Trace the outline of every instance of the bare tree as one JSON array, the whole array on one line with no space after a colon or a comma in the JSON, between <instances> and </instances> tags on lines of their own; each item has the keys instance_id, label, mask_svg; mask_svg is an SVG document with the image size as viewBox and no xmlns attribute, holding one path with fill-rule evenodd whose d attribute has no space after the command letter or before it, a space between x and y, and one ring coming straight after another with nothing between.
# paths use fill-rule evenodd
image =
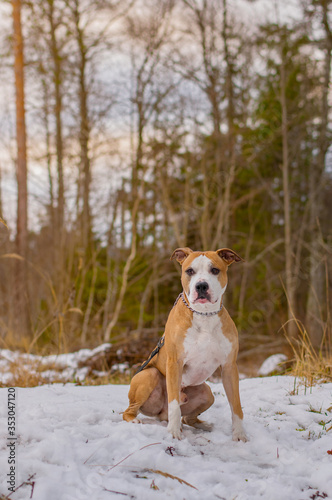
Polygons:
<instances>
[{"instance_id":1,"label":"bare tree","mask_svg":"<svg viewBox=\"0 0 332 500\"><path fill-rule=\"evenodd\" d=\"M285 57L287 57L287 50L281 41L280 85L280 100L282 112L282 169L283 191L284 230L285 246L285 283L288 305L288 323L286 328L291 339L294 338L297 330L294 320L295 309L295 292L293 274L294 261L293 256L292 228L291 223L291 205L289 179L290 175L289 168L289 157L288 118L286 92L287 82L287 78L285 64Z\"/></svg>"},{"instance_id":2,"label":"bare tree","mask_svg":"<svg viewBox=\"0 0 332 500\"><path fill-rule=\"evenodd\" d=\"M28 254L28 211L27 188L27 161L26 138L25 109L24 76L24 47L22 34L21 17L21 0L12 0L14 41L14 59L15 79L16 101L16 128L17 150L17 163L16 167L17 185L18 192L17 197L17 229L16 236L17 252L23 260L17 263L17 274L16 279L18 308L20 319L16 324L16 328L21 329L17 333L21 335L26 335L29 330L28 308L27 301L28 288L27 283L27 265L26 261Z\"/></svg>"},{"instance_id":3,"label":"bare tree","mask_svg":"<svg viewBox=\"0 0 332 500\"><path fill-rule=\"evenodd\" d=\"M324 259L325 252L322 244L322 238L320 224L320 218L322 215L322 202L321 191L323 187L325 178L325 165L326 155L330 144L329 121L329 113L330 109L329 100L329 92L331 76L332 32L329 17L331 2L330 0L319 0L316 2L312 2L315 10L320 19L321 26L323 29L324 37L321 41L321 48L324 55L322 71L321 102L321 119L319 128L318 147L318 152L315 163L311 166L310 177L309 208L309 224L311 237L310 248L310 269L309 290L307 302L307 312L306 321L309 334L314 347L319 348L323 338L325 327L324 317L318 311L322 311L323 315L327 310L326 281Z\"/></svg>"},{"instance_id":4,"label":"bare tree","mask_svg":"<svg viewBox=\"0 0 332 500\"><path fill-rule=\"evenodd\" d=\"M203 186L203 204L200 231L202 239L203 248L213 248L221 245L226 245L229 235L229 219L231 211L232 189L236 172L236 134L235 123L236 115L235 82L236 64L244 45L239 31L235 33L236 26L235 21L230 19L228 0L218 1L211 1L183 0L185 5L191 10L190 24L187 28L195 45L199 40L201 64L197 61L181 61L183 66L180 70L184 77L194 81L204 93L209 103L213 130L211 137L213 152L207 151L201 162L201 169L204 175Z\"/></svg>"},{"instance_id":5,"label":"bare tree","mask_svg":"<svg viewBox=\"0 0 332 500\"><path fill-rule=\"evenodd\" d=\"M147 126L154 114L158 112L159 107L172 88L172 84L161 85L161 81L156 88L156 77L161 66L163 45L168 41L170 26L170 15L173 6L171 1L161 2L157 10L147 18L137 15L133 17L128 16L128 31L133 43L136 44L143 41L144 50L141 56L141 60L138 66L136 60L132 57L133 68L134 90L132 99L133 105L133 110L136 120L134 134L136 139L132 141L134 145L131 185L131 208L130 212L131 226L131 236L130 251L123 270L120 290L112 317L105 331L104 340L109 340L112 331L118 320L128 282L129 273L137 252L138 228L138 219L141 203L144 198L145 184L145 177L147 165L144 161L144 136Z\"/></svg>"}]
</instances>

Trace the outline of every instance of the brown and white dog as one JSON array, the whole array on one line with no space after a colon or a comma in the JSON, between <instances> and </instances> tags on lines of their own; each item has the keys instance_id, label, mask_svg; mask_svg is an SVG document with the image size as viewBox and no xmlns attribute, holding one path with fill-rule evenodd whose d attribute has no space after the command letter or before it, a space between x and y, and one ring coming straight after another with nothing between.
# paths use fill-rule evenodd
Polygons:
<instances>
[{"instance_id":1,"label":"brown and white dog","mask_svg":"<svg viewBox=\"0 0 332 500\"><path fill-rule=\"evenodd\" d=\"M232 440L248 441L242 424L243 418L239 393L239 378L236 362L238 350L238 335L236 327L222 303L222 298L227 286L227 270L229 265L242 260L233 250L225 248L215 251L199 252L186 248L179 248L172 253L171 260L176 259L182 266L182 278L183 294L178 299L170 313L165 328L164 345L143 370L139 372L132 378L129 394L129 406L123 414L123 419L129 422L140 422L137 418L138 413L168 421L168 429L174 438L181 439L181 417L184 424L211 431L212 426L196 418L213 404L214 397L210 388L205 382L220 365L222 369L222 380L232 413Z\"/></svg>"}]
</instances>

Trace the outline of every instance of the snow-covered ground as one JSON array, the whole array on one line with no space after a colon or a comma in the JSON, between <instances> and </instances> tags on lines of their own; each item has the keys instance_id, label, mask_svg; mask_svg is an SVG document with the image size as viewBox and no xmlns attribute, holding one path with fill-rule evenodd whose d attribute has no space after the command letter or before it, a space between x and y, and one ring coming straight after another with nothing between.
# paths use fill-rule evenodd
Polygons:
<instances>
[{"instance_id":1,"label":"snow-covered ground","mask_svg":"<svg viewBox=\"0 0 332 500\"><path fill-rule=\"evenodd\" d=\"M214 405L203 415L206 420L214 423L214 430L209 433L184 426L182 441L173 440L166 430L166 424L143 416L143 424L130 424L122 420L121 412L126 408L128 386L80 386L59 384L16 390L15 411L17 441L14 450L17 468L15 481L16 487L25 482L29 482L10 495L10 499L57 500L103 500L129 498L146 500L155 499L233 499L302 500L332 498L332 383L317 385L311 389L300 387L294 391L297 382L291 377L280 376L268 378L246 379L239 382L245 418L245 426L250 439L249 443L233 442L231 436L230 410L221 384L210 383L216 399ZM1 438L0 443L0 488L3 495L9 495L7 480L9 471L8 457L10 453L8 434L8 389L4 388L0 390Z\"/></svg>"},{"instance_id":2,"label":"snow-covered ground","mask_svg":"<svg viewBox=\"0 0 332 500\"><path fill-rule=\"evenodd\" d=\"M37 375L39 380L43 383L62 382L84 381L87 376L105 376L115 371L124 372L129 369L128 363L119 363L113 364L110 372L102 372L94 370L89 367L89 361L99 354L107 353L110 349L112 345L107 342L92 349L82 349L72 353L44 356L35 355L6 349L0 349L0 383L7 385L11 384L15 379L15 374L16 370L11 367L18 366L27 373L31 375Z\"/></svg>"}]
</instances>

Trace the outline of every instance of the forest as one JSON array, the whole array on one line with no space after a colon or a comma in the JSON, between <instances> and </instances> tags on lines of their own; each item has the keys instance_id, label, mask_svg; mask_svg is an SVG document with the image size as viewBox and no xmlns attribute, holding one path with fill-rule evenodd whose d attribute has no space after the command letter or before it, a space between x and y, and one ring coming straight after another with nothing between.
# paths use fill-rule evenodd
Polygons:
<instances>
[{"instance_id":1,"label":"forest","mask_svg":"<svg viewBox=\"0 0 332 500\"><path fill-rule=\"evenodd\" d=\"M231 266L225 304L240 332L240 361L264 359L268 354L284 351L299 338L320 356L331 357L332 241L331 59L332 43L332 0L323 0L119 0L15 0L1 2L0 61L0 321L0 348L20 349L27 352L62 353L109 342L148 353L162 333L170 309L181 290L179 264L169 261L174 248L185 247L204 251L227 247L237 252L245 261Z\"/></svg>"}]
</instances>

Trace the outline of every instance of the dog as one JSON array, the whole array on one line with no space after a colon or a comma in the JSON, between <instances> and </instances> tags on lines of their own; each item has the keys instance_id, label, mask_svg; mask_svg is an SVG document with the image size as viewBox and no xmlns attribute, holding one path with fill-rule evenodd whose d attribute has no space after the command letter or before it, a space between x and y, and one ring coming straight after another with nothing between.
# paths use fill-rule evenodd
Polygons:
<instances>
[{"instance_id":1,"label":"dog","mask_svg":"<svg viewBox=\"0 0 332 500\"><path fill-rule=\"evenodd\" d=\"M138 413L156 417L160 420L168 421L168 430L174 438L181 439L181 416L184 424L205 430L212 430L212 426L197 418L214 403L214 397L210 388L206 381L218 367L222 367L222 380L232 413L232 438L236 441L248 441L243 425L243 414L240 401L238 371L236 362L238 351L238 331L222 302L228 284L227 271L232 262L239 262L243 260L237 253L230 249L224 248L214 251L199 252L186 248L178 248L172 253L171 260L176 259L182 266L181 280L183 289L169 315L165 328L165 332L154 351L132 379L129 391L129 405L123 414L123 420L130 422L140 422L137 418Z\"/></svg>"}]
</instances>

